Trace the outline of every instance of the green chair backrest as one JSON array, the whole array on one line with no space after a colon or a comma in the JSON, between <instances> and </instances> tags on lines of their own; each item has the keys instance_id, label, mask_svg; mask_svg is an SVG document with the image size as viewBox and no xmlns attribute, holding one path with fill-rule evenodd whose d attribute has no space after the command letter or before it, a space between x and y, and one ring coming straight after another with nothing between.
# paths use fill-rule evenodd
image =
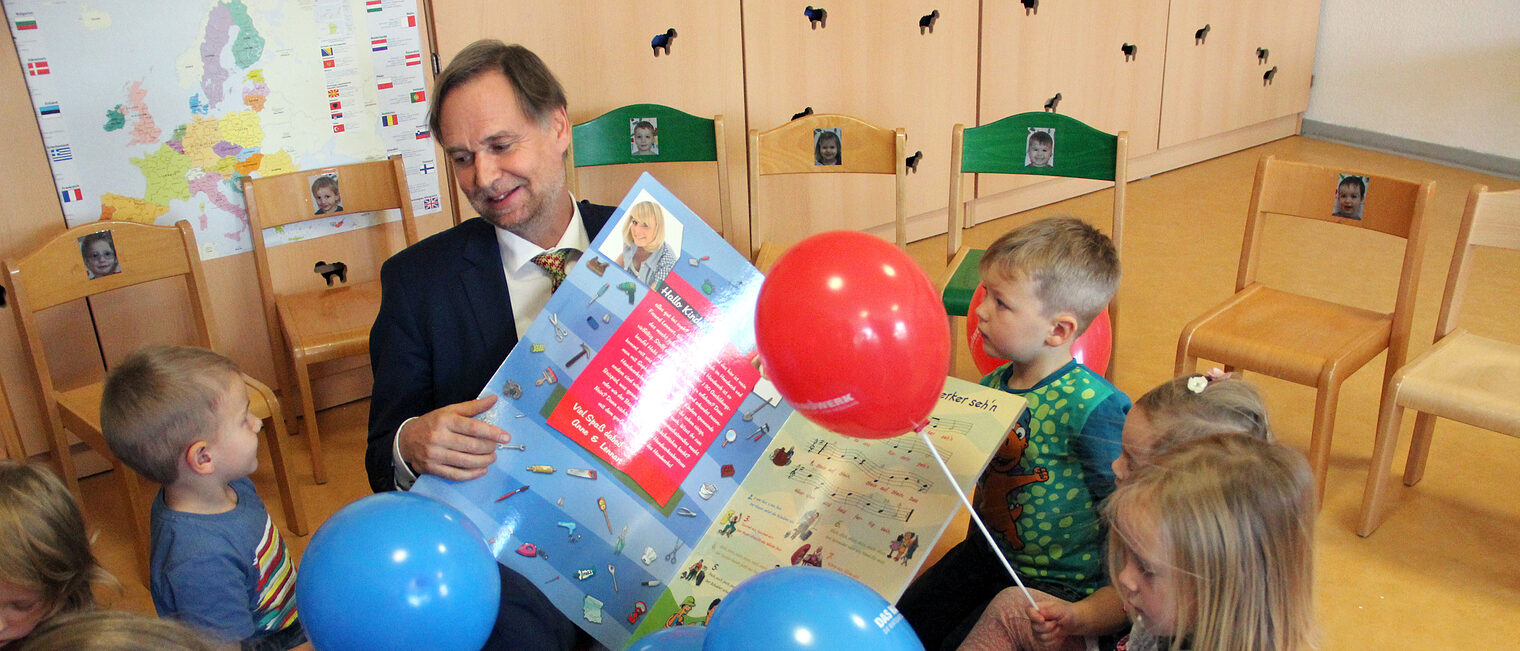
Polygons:
<instances>
[{"instance_id":1,"label":"green chair backrest","mask_svg":"<svg viewBox=\"0 0 1520 651\"><path fill-rule=\"evenodd\" d=\"M1010 116L986 125L965 129L961 172L1015 174L1080 178L1112 181L1115 177L1118 136L1102 132L1066 115L1048 112L1029 112ZM1030 137L1037 130L1046 130L1053 139L1051 165L1046 168L1027 165L1026 150Z\"/></svg>"},{"instance_id":2,"label":"green chair backrest","mask_svg":"<svg viewBox=\"0 0 1520 651\"><path fill-rule=\"evenodd\" d=\"M656 104L632 104L612 110L596 118L572 127L574 166L578 168L617 164L717 160L717 146L714 135L714 120L695 116L670 107ZM634 155L631 140L634 124L646 119L656 127L657 153L646 155Z\"/></svg>"}]
</instances>

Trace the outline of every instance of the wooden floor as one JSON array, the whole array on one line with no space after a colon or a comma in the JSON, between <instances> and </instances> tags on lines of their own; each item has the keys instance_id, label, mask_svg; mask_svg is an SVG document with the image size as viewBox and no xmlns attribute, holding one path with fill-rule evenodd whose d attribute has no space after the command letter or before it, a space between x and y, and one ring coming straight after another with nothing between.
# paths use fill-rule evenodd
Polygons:
<instances>
[{"instance_id":1,"label":"wooden floor","mask_svg":"<svg viewBox=\"0 0 1520 651\"><path fill-rule=\"evenodd\" d=\"M1520 440L1444 421L1438 425L1425 480L1413 489L1394 484L1386 521L1372 537L1362 540L1353 531L1370 455L1383 362L1379 356L1347 381L1342 393L1324 505L1317 522L1317 608L1324 649L1423 648L1515 648L1520 636L1520 503L1514 488L1520 473ZM1130 184L1121 297L1125 308L1114 379L1120 388L1135 397L1171 376L1177 337L1185 322L1231 294L1255 163L1267 154L1412 179L1432 179L1438 185L1428 214L1432 227L1420 288L1411 355L1428 348L1466 192L1477 181L1498 189L1520 188L1518 181L1305 138L1291 138ZM1268 242L1263 281L1377 309L1390 309L1398 263L1397 253L1378 254L1378 240L1295 240L1292 225L1271 221ZM369 493L362 466L367 401L319 413L332 479L324 486L314 486L305 455L296 455L309 516L315 526L340 507ZM85 481L87 517L103 562L121 581L122 589L101 589L101 598L116 607L151 613L152 607L118 520L126 513L109 476ZM1520 259L1478 266L1468 309L1479 316L1473 328L1504 339L1520 340L1512 307L1520 303ZM1306 451L1314 398L1313 389L1251 375L1266 392L1280 439ZM1049 214L1073 214L1106 225L1110 196L1102 192L981 225L968 233L969 244L983 246L1012 225ZM909 250L933 279L944 269L943 237L914 243ZM272 474L263 466L254 477L271 510L278 510ZM1407 418L1394 475L1401 471L1412 418ZM287 542L299 557L309 539L289 536ZM967 361L957 373L967 378L974 373ZM1350 281L1339 290L1324 278Z\"/></svg>"}]
</instances>

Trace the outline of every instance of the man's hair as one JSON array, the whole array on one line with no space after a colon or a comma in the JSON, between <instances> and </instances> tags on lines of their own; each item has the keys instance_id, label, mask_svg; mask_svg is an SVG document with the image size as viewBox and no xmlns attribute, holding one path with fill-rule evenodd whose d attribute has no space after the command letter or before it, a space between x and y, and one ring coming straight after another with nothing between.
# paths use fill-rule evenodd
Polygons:
<instances>
[{"instance_id":1,"label":"man's hair","mask_svg":"<svg viewBox=\"0 0 1520 651\"><path fill-rule=\"evenodd\" d=\"M135 351L107 374L101 405L101 422L103 433L112 452L131 468L159 484L171 484L177 477L179 459L190 444L211 435L216 425L216 416L232 379L239 376L239 369L232 360L206 349L183 346L151 346Z\"/></svg>"},{"instance_id":2,"label":"man's hair","mask_svg":"<svg viewBox=\"0 0 1520 651\"><path fill-rule=\"evenodd\" d=\"M547 124L554 111L568 106L564 89L539 56L520 45L507 45L496 39L482 39L472 43L459 52L436 78L432 106L429 113L429 128L436 140L441 140L441 114L449 94L458 87L477 77L492 71L501 72L513 87L521 110L542 126Z\"/></svg>"},{"instance_id":3,"label":"man's hair","mask_svg":"<svg viewBox=\"0 0 1520 651\"><path fill-rule=\"evenodd\" d=\"M1115 582L1133 553L1145 558L1178 604L1170 649L1188 648L1198 651L1295 651L1313 646L1313 522L1315 514L1313 479L1303 455L1285 446L1243 434L1218 434L1195 440L1164 452L1118 487L1101 508L1109 523L1107 563ZM1141 623L1131 636L1131 648L1151 635Z\"/></svg>"},{"instance_id":4,"label":"man's hair","mask_svg":"<svg viewBox=\"0 0 1520 651\"><path fill-rule=\"evenodd\" d=\"M1112 300L1117 290L1120 278L1118 254L1110 238L1084 222L1073 217L1049 217L1020 226L998 238L987 250L978 268L983 277L993 273L1009 279L1028 278L1047 315L1068 311L1078 319L1078 334L1084 331Z\"/></svg>"}]
</instances>

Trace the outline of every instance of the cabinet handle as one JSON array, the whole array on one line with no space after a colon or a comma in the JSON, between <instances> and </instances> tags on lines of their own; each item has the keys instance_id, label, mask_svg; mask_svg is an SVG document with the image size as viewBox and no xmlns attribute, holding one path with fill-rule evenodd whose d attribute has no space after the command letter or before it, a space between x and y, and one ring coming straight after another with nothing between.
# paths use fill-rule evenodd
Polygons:
<instances>
[{"instance_id":1,"label":"cabinet handle","mask_svg":"<svg viewBox=\"0 0 1520 651\"><path fill-rule=\"evenodd\" d=\"M940 12L936 9L921 18L918 23L921 35L933 33L935 24L940 16Z\"/></svg>"},{"instance_id":2,"label":"cabinet handle","mask_svg":"<svg viewBox=\"0 0 1520 651\"><path fill-rule=\"evenodd\" d=\"M1038 13L1039 0L1021 0L1022 4L1025 8L1026 16Z\"/></svg>"},{"instance_id":3,"label":"cabinet handle","mask_svg":"<svg viewBox=\"0 0 1520 651\"><path fill-rule=\"evenodd\" d=\"M796 120L804 117L809 116L814 114L814 110L811 106L807 106L804 110L798 113L794 114L791 118L791 120Z\"/></svg>"},{"instance_id":4,"label":"cabinet handle","mask_svg":"<svg viewBox=\"0 0 1520 651\"><path fill-rule=\"evenodd\" d=\"M1256 48L1256 54L1258 58L1258 63L1259 65L1267 63L1269 56L1269 49L1262 47Z\"/></svg>"},{"instance_id":5,"label":"cabinet handle","mask_svg":"<svg viewBox=\"0 0 1520 651\"><path fill-rule=\"evenodd\" d=\"M817 8L810 5L805 8L803 13L811 23L811 29L815 30L821 27L826 27L827 15L827 11L821 7Z\"/></svg>"},{"instance_id":6,"label":"cabinet handle","mask_svg":"<svg viewBox=\"0 0 1520 651\"><path fill-rule=\"evenodd\" d=\"M1272 84L1278 70L1277 66L1274 66L1263 74L1263 86L1267 86Z\"/></svg>"},{"instance_id":7,"label":"cabinet handle","mask_svg":"<svg viewBox=\"0 0 1520 651\"><path fill-rule=\"evenodd\" d=\"M1133 61L1136 56L1137 48L1136 44L1124 43L1121 47L1121 51L1123 54L1126 62Z\"/></svg>"},{"instance_id":8,"label":"cabinet handle","mask_svg":"<svg viewBox=\"0 0 1520 651\"><path fill-rule=\"evenodd\" d=\"M1205 44L1207 36L1211 30L1211 24L1204 24L1206 25L1199 29L1195 33L1195 45L1201 45Z\"/></svg>"},{"instance_id":9,"label":"cabinet handle","mask_svg":"<svg viewBox=\"0 0 1520 651\"><path fill-rule=\"evenodd\" d=\"M1044 111L1049 112L1056 112L1058 105L1062 99L1062 94L1058 91L1055 95L1045 102L1044 107Z\"/></svg>"},{"instance_id":10,"label":"cabinet handle","mask_svg":"<svg viewBox=\"0 0 1520 651\"><path fill-rule=\"evenodd\" d=\"M659 57L662 49L666 55L669 55L673 40L678 36L677 30L672 27L662 33L656 34L651 41L651 45L654 57Z\"/></svg>"},{"instance_id":11,"label":"cabinet handle","mask_svg":"<svg viewBox=\"0 0 1520 651\"><path fill-rule=\"evenodd\" d=\"M920 150L905 159L905 164L909 171L916 173L918 164L919 164L923 157L923 152Z\"/></svg>"},{"instance_id":12,"label":"cabinet handle","mask_svg":"<svg viewBox=\"0 0 1520 651\"><path fill-rule=\"evenodd\" d=\"M347 265L339 260L332 263L328 263L324 261L318 261L314 266L314 273L323 277L329 287L333 286L334 278L337 278L340 283L346 283Z\"/></svg>"}]
</instances>

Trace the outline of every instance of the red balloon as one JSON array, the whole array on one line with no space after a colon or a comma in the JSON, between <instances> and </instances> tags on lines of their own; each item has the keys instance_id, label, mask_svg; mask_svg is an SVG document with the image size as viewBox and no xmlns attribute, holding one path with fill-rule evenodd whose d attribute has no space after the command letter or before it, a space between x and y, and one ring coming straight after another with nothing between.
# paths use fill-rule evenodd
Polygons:
<instances>
[{"instance_id":1,"label":"red balloon","mask_svg":"<svg viewBox=\"0 0 1520 651\"><path fill-rule=\"evenodd\" d=\"M785 399L808 419L833 432L863 438L888 438L914 430L925 423L944 385L948 369L950 336L942 301L927 277L906 254L880 238L859 232L835 231L815 235L794 246L779 259L761 287L756 312L756 339L766 375Z\"/></svg>"},{"instance_id":2,"label":"red balloon","mask_svg":"<svg viewBox=\"0 0 1520 651\"><path fill-rule=\"evenodd\" d=\"M1073 356L1080 362L1101 375L1105 375L1111 358L1112 329L1108 312L1106 307L1081 336L1073 343ZM983 338L978 328L979 322L976 311L986 295L985 286L979 284L969 305L967 317L967 338L972 358L982 375L990 373L1009 360L996 358L986 353L983 347Z\"/></svg>"}]
</instances>

